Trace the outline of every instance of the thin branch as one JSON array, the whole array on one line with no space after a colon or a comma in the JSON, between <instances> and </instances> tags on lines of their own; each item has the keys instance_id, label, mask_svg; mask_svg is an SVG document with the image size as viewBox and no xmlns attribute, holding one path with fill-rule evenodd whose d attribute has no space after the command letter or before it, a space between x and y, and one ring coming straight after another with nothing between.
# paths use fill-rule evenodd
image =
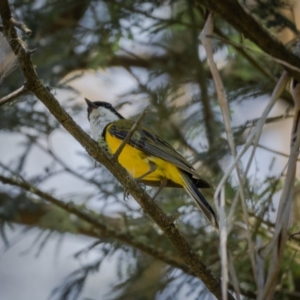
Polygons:
<instances>
[{"instance_id":1,"label":"thin branch","mask_svg":"<svg viewBox=\"0 0 300 300\"><path fill-rule=\"evenodd\" d=\"M166 256L164 252L138 241L136 238L127 231L125 233L121 230L114 230L111 226L107 226L107 222L103 223L104 222L99 221L99 217L93 217L88 213L81 208L83 207L78 207L71 202L67 203L63 201L56 198L49 194L44 192L30 184L27 181L23 180L22 181L10 178L0 175L0 181L5 184L16 186L36 195L50 203L62 209L67 212L76 216L87 223L93 227L88 230L85 226L83 226L84 230L82 233L87 234L94 237L103 238L103 236L112 237L118 240L136 248L174 267L178 268L182 270L186 273L191 274L191 272L187 265L184 264L181 260L177 258ZM100 229L101 233L98 233Z\"/></svg>"},{"instance_id":2,"label":"thin branch","mask_svg":"<svg viewBox=\"0 0 300 300\"><path fill-rule=\"evenodd\" d=\"M290 156L288 154L275 150L263 145L259 144L257 146L262 149L266 150L272 153L283 156L289 158ZM300 159L297 159L297 161L300 161Z\"/></svg>"},{"instance_id":3,"label":"thin branch","mask_svg":"<svg viewBox=\"0 0 300 300\"><path fill-rule=\"evenodd\" d=\"M227 38L226 37L220 30L216 29L215 28L216 33L211 36L219 40L220 40L226 44L230 45L233 47L245 57L253 66L265 76L271 80L276 82L276 77L272 74L270 70L267 69L262 67L262 66L251 54L246 51L244 45L240 44L237 43Z\"/></svg>"},{"instance_id":4,"label":"thin branch","mask_svg":"<svg viewBox=\"0 0 300 300\"><path fill-rule=\"evenodd\" d=\"M284 71L273 91L270 101L267 106L263 112L261 117L256 125L254 129L248 137L247 141L244 146L242 150L238 153L234 160L229 166L226 171L219 183L216 190L216 194L220 192L222 187L225 183L231 174L236 165L248 149L253 143L254 140L257 144L261 135L262 129L265 123L267 117L274 105L278 99L281 93L285 88L287 84L291 77Z\"/></svg>"},{"instance_id":5,"label":"thin branch","mask_svg":"<svg viewBox=\"0 0 300 300\"><path fill-rule=\"evenodd\" d=\"M228 274L229 272L228 266L229 264L228 260L227 241L228 236L227 235L226 219L225 208L225 187L223 187L222 192L219 196L218 205L220 224L220 250L221 254L222 276L222 290L223 300L227 300L227 294L229 278ZM231 267L234 271L234 267L232 263ZM237 298L241 295L237 294ZM238 281L237 276L236 279L237 283ZM237 289L235 289L236 294L237 293ZM237 286L239 285L238 283Z\"/></svg>"},{"instance_id":6,"label":"thin branch","mask_svg":"<svg viewBox=\"0 0 300 300\"><path fill-rule=\"evenodd\" d=\"M260 252L261 251L257 251L256 253L257 267L257 275L258 279L257 283L258 299L260 298L263 293L264 285L265 281L264 275L265 265L265 261ZM257 249L261 249L263 243L261 237L257 236L257 238L256 245Z\"/></svg>"},{"instance_id":7,"label":"thin branch","mask_svg":"<svg viewBox=\"0 0 300 300\"><path fill-rule=\"evenodd\" d=\"M28 92L28 88L27 90L26 86L23 86L18 89L10 94L0 99L0 107L5 104L10 103L18 97L22 95L23 95Z\"/></svg>"},{"instance_id":8,"label":"thin branch","mask_svg":"<svg viewBox=\"0 0 300 300\"><path fill-rule=\"evenodd\" d=\"M230 276L233 283L232 285L235 293L236 299L236 300L240 300L241 292L241 288L240 290L238 278L234 267L232 258L228 252L228 266Z\"/></svg>"},{"instance_id":9,"label":"thin branch","mask_svg":"<svg viewBox=\"0 0 300 300\"><path fill-rule=\"evenodd\" d=\"M24 24L15 20L14 18L10 18L12 19L10 20L13 25L14 26L18 28L22 31L27 35L30 36L32 32L32 30L30 29Z\"/></svg>"},{"instance_id":10,"label":"thin branch","mask_svg":"<svg viewBox=\"0 0 300 300\"><path fill-rule=\"evenodd\" d=\"M144 111L140 114L139 118L136 120L134 124L117 150L113 155L113 156L117 161L118 159L118 158L125 146L129 141L136 130L149 110L150 108L150 106L147 106Z\"/></svg>"},{"instance_id":11,"label":"thin branch","mask_svg":"<svg viewBox=\"0 0 300 300\"><path fill-rule=\"evenodd\" d=\"M272 117L266 118L265 123L266 124L268 124L281 121L288 118L293 118L293 115L290 115L286 113L284 113L284 114ZM248 120L242 126L245 128L251 128L255 126L260 120L262 118L254 118L256 119ZM233 129L238 129L241 127L239 126L235 126L237 127L233 127Z\"/></svg>"},{"instance_id":12,"label":"thin branch","mask_svg":"<svg viewBox=\"0 0 300 300\"><path fill-rule=\"evenodd\" d=\"M209 36L212 37L213 37L224 42L233 46L237 49L246 49L251 51L254 52L260 53L260 54L269 58L274 61L295 71L300 72L300 68L296 67L281 59L279 59L268 54L269 53L261 52L260 50L252 48L251 47L236 43L236 42L217 36L219 35L213 34ZM264 74L270 79L276 80L275 79L275 77L271 75L271 73L267 71L265 71ZM268 72L267 74L265 73Z\"/></svg>"},{"instance_id":13,"label":"thin branch","mask_svg":"<svg viewBox=\"0 0 300 300\"><path fill-rule=\"evenodd\" d=\"M236 154L235 146L233 140L233 135L230 126L230 116L229 109L224 91L224 87L219 73L213 58L213 52L212 48L211 39L206 36L213 32L213 23L212 14L209 14L204 27L199 37L205 49L209 66L212 74L218 97L220 106L222 111L228 143L231 150L233 156L237 155ZM219 212L220 220L220 249L221 255L222 277L222 295L224 300L227 300L228 280L228 264L227 241L227 228L226 224L225 203L225 193L223 188L220 194L215 194L215 202Z\"/></svg>"}]
</instances>

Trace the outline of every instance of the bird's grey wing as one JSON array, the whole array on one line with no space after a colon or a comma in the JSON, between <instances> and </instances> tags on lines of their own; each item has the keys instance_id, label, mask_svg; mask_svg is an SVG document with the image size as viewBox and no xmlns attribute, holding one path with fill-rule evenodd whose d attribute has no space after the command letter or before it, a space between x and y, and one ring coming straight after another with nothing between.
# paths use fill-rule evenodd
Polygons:
<instances>
[{"instance_id":1,"label":"bird's grey wing","mask_svg":"<svg viewBox=\"0 0 300 300\"><path fill-rule=\"evenodd\" d=\"M135 131L128 144L134 147L149 155L155 156L175 165L175 166L191 175L194 179L198 181L197 186L205 188L207 187L211 187L193 168L182 155L178 152L168 143L159 137L148 130L141 126ZM127 122L125 126L118 126L121 124L111 124L108 129L111 135L112 135L122 140L124 140L134 123L133 121ZM116 123L120 121L116 121Z\"/></svg>"}]
</instances>

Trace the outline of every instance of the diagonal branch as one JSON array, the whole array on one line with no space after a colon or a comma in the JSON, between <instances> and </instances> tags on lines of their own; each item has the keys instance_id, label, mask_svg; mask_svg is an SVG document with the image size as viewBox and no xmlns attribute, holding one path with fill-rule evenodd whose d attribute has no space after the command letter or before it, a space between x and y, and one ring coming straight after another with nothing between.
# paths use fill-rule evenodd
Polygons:
<instances>
[{"instance_id":1,"label":"diagonal branch","mask_svg":"<svg viewBox=\"0 0 300 300\"><path fill-rule=\"evenodd\" d=\"M24 24L20 22L19 22L13 18L11 18L11 23L16 27L23 31L26 35L30 36L32 32L32 30L31 30Z\"/></svg>"},{"instance_id":2,"label":"diagonal branch","mask_svg":"<svg viewBox=\"0 0 300 300\"><path fill-rule=\"evenodd\" d=\"M252 145L256 146L261 135L262 129L264 125L268 115L278 99L285 88L290 79L290 77L286 71L284 71L277 83L275 87L271 96L270 101L264 110L261 116L254 129L247 138L247 141L242 149L237 155L232 163L228 167L225 173L217 186L215 194L220 193L222 187L231 174L235 167L238 162L248 149Z\"/></svg>"},{"instance_id":3,"label":"diagonal branch","mask_svg":"<svg viewBox=\"0 0 300 300\"><path fill-rule=\"evenodd\" d=\"M18 97L25 94L27 92L27 88L24 86L21 87L15 91L6 96L1 98L0 101L0 106L4 105L8 103L10 103Z\"/></svg>"},{"instance_id":4,"label":"diagonal branch","mask_svg":"<svg viewBox=\"0 0 300 300\"><path fill-rule=\"evenodd\" d=\"M118 158L126 144L128 143L134 133L137 129L143 119L149 110L150 108L150 106L148 106L142 113L133 125L132 127L121 144L117 150L113 155L114 159L118 160Z\"/></svg>"}]
</instances>

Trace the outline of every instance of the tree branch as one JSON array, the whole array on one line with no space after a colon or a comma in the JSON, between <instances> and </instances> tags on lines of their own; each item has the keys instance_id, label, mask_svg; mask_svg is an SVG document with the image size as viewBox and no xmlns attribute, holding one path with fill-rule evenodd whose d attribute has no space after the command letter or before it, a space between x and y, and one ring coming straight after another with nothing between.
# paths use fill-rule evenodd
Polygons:
<instances>
[{"instance_id":1,"label":"tree branch","mask_svg":"<svg viewBox=\"0 0 300 300\"><path fill-rule=\"evenodd\" d=\"M30 36L32 32L26 25L22 23L17 21L13 18L11 18L11 23L16 27L23 31L26 35Z\"/></svg>"},{"instance_id":2,"label":"tree branch","mask_svg":"<svg viewBox=\"0 0 300 300\"><path fill-rule=\"evenodd\" d=\"M18 97L25 94L27 92L28 92L27 88L24 86L21 87L15 91L8 95L0 99L0 108L3 105L7 104L5 103L10 103Z\"/></svg>"},{"instance_id":3,"label":"tree branch","mask_svg":"<svg viewBox=\"0 0 300 300\"><path fill-rule=\"evenodd\" d=\"M149 111L150 107L149 105L141 114L132 127L119 147L115 153L113 154L114 158L114 159L118 160L118 158L122 151L125 146L131 138L134 133L147 113Z\"/></svg>"}]
</instances>

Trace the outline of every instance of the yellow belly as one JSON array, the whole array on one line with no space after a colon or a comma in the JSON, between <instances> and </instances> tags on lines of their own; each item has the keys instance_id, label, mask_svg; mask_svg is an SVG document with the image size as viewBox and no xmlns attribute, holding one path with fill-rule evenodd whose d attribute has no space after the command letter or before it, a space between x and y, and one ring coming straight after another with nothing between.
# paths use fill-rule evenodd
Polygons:
<instances>
[{"instance_id":1,"label":"yellow belly","mask_svg":"<svg viewBox=\"0 0 300 300\"><path fill-rule=\"evenodd\" d=\"M121 153L118 158L119 163L135 178L141 177L150 170L150 162L154 163L156 167L155 171L142 178L143 180L154 181L160 181L164 179L168 179L184 187L184 183L180 174L177 167L166 161L157 157L153 156L149 156L137 149L127 144L123 149ZM123 141L110 135L106 135L106 141L110 152L114 154L122 142Z\"/></svg>"}]
</instances>

